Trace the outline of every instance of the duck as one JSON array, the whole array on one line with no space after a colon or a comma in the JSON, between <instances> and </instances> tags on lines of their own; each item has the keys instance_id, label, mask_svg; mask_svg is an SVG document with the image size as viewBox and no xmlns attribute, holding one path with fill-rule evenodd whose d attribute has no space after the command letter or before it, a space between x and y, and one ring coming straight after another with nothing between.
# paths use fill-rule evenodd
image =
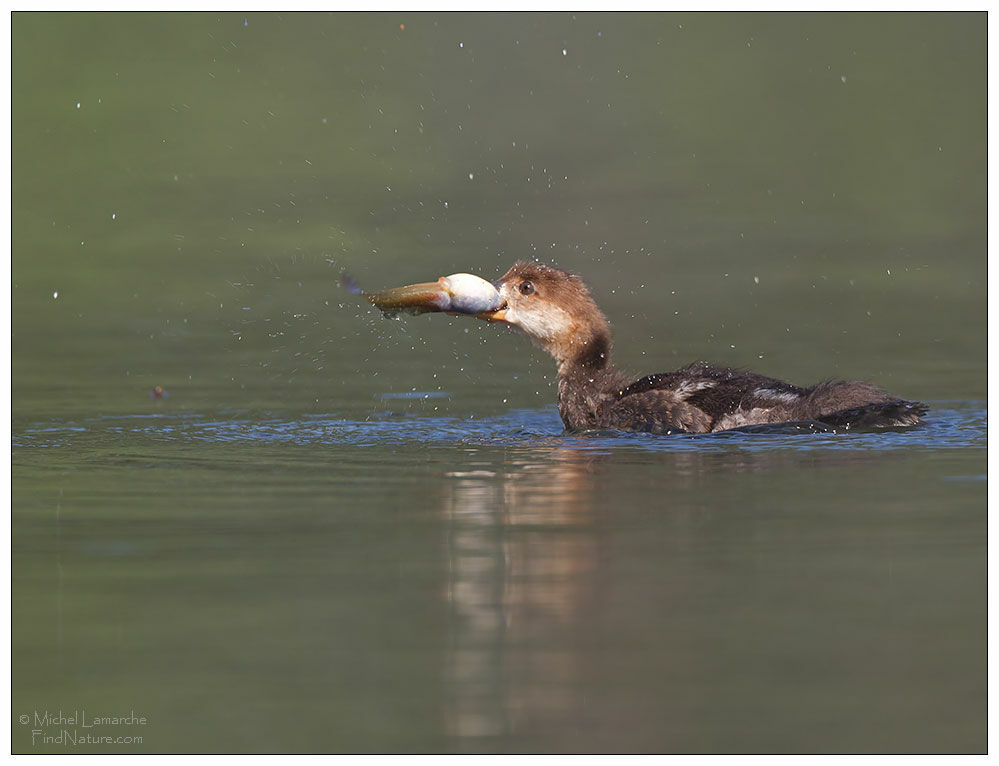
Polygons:
<instances>
[{"instance_id":1,"label":"duck","mask_svg":"<svg viewBox=\"0 0 999 766\"><path fill-rule=\"evenodd\" d=\"M613 430L667 434L700 434L785 424L810 424L824 430L904 428L919 425L928 408L925 404L890 395L868 381L825 381L809 386L800 386L750 371L695 362L674 371L655 373L633 380L613 364L611 325L580 276L547 264L519 260L493 286L477 285L486 281L470 275L458 275L396 290L405 292L407 309L417 311L444 311L453 315L465 315L508 327L521 334L554 359L557 371L557 405L566 431ZM388 291L367 297L384 308L397 293Z\"/></svg>"}]
</instances>

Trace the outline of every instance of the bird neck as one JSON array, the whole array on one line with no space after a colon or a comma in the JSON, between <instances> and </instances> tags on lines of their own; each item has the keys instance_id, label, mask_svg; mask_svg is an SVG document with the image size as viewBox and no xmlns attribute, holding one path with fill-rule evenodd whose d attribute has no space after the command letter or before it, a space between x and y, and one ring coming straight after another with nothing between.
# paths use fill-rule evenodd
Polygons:
<instances>
[{"instance_id":1,"label":"bird neck","mask_svg":"<svg viewBox=\"0 0 999 766\"><path fill-rule=\"evenodd\" d=\"M590 428L599 426L599 413L603 405L612 399L615 392L624 385L624 377L612 364L610 358L610 335L609 331L597 333L581 342L577 339L574 345L575 353L558 360L558 406L564 425L570 430Z\"/></svg>"},{"instance_id":2,"label":"bird neck","mask_svg":"<svg viewBox=\"0 0 999 766\"><path fill-rule=\"evenodd\" d=\"M571 394L602 401L605 393L612 395L623 387L624 376L612 365L608 363L598 368L575 365L559 367L557 379L560 399Z\"/></svg>"},{"instance_id":3,"label":"bird neck","mask_svg":"<svg viewBox=\"0 0 999 766\"><path fill-rule=\"evenodd\" d=\"M567 342L559 343L553 354L556 360L560 376L567 376L576 373L595 373L610 366L610 354L611 348L609 332L599 332L585 335L573 335Z\"/></svg>"}]
</instances>

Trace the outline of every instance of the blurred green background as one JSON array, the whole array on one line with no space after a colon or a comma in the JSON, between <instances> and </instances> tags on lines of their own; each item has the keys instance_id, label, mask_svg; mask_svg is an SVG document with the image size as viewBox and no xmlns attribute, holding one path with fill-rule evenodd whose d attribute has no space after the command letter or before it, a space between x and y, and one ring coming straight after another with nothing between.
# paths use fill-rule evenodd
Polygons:
<instances>
[{"instance_id":1,"label":"blurred green background","mask_svg":"<svg viewBox=\"0 0 999 766\"><path fill-rule=\"evenodd\" d=\"M984 14L383 14L16 14L13 19L13 343L15 414L83 396L92 406L113 408L138 386L159 383L195 402L330 403L359 376L405 364L417 389L434 386L431 369L478 392L502 374L501 391L518 403L539 405L535 383L511 378L536 356L495 329L422 320L400 330L358 321L358 303L337 289L339 270L348 269L369 289L468 270L493 279L519 257L546 260L584 275L617 330L618 359L638 375L704 358L806 383L825 377L867 377L912 398L985 396L986 283L986 39ZM397 347L415 339L419 355Z\"/></svg>"}]
</instances>

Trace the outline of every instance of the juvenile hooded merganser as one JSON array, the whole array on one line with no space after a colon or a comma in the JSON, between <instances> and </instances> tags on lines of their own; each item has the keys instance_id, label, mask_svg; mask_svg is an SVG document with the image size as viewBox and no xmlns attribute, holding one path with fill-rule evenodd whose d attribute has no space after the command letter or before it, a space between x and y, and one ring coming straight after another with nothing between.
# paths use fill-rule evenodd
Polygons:
<instances>
[{"instance_id":1,"label":"juvenile hooded merganser","mask_svg":"<svg viewBox=\"0 0 999 766\"><path fill-rule=\"evenodd\" d=\"M650 375L633 382L611 365L611 330L607 319L596 305L582 279L565 271L538 263L518 262L495 284L498 294L486 285L481 290L475 277L460 275L367 296L382 308L447 311L508 325L522 333L554 358L557 364L558 408L566 430L611 429L660 433L705 433L757 425L811 421L842 429L917 425L927 406L888 395L870 383L855 381L824 382L803 388L751 372L696 363L675 371ZM477 300L488 309L476 307Z\"/></svg>"}]
</instances>

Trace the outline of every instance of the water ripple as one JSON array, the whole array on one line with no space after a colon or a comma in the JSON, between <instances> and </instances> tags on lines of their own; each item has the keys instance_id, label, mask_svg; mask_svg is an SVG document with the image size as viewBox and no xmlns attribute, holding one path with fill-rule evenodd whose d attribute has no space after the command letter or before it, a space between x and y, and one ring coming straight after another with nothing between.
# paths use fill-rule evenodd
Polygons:
<instances>
[{"instance_id":1,"label":"water ripple","mask_svg":"<svg viewBox=\"0 0 999 766\"><path fill-rule=\"evenodd\" d=\"M987 411L977 403L951 403L951 408L935 407L924 425L916 428L869 432L814 431L813 425L797 424L700 435L657 435L608 431L565 433L554 407L514 410L494 418L387 415L348 420L332 414L297 414L293 417L258 416L250 412L156 414L111 417L99 416L67 422L35 422L12 435L14 448L74 447L125 437L164 442L234 444L238 443L349 446L425 445L442 447L464 445L512 447L571 447L578 450L705 451L796 449L811 450L985 449L987 442Z\"/></svg>"}]
</instances>

